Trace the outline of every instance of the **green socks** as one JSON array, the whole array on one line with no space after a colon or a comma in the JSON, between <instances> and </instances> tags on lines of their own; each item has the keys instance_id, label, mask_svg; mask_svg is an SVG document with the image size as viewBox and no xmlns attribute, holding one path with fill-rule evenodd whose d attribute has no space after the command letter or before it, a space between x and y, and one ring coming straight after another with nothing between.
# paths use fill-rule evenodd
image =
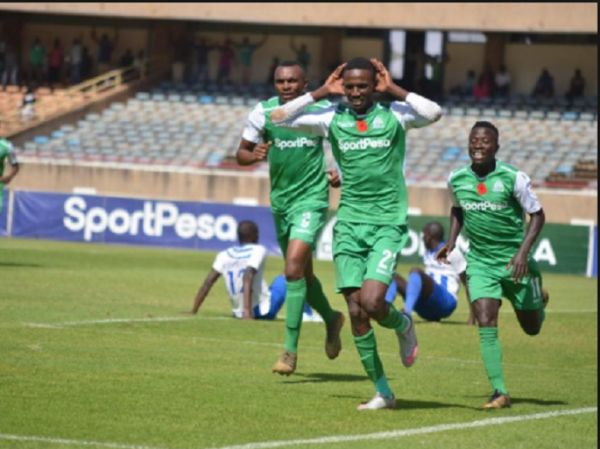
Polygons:
<instances>
[{"instance_id":1,"label":"green socks","mask_svg":"<svg viewBox=\"0 0 600 449\"><path fill-rule=\"evenodd\" d=\"M286 351L290 352L297 353L298 343L302 321L303 308L307 290L306 280L303 278L295 281L286 281L286 296L285 300L286 308L286 314L285 321L286 325L285 332L285 339L284 346Z\"/></svg>"},{"instance_id":2,"label":"green socks","mask_svg":"<svg viewBox=\"0 0 600 449\"><path fill-rule=\"evenodd\" d=\"M410 320L403 314L398 311L393 305L394 304L389 304L389 311L387 316L378 322L383 327L396 330L396 332L401 333L407 329L410 324Z\"/></svg>"},{"instance_id":3,"label":"green socks","mask_svg":"<svg viewBox=\"0 0 600 449\"><path fill-rule=\"evenodd\" d=\"M508 394L504 382L502 363L502 353L500 343L498 339L498 331L497 327L479 327L480 347L481 355L488 378L494 390L498 390L501 394Z\"/></svg>"},{"instance_id":4,"label":"green socks","mask_svg":"<svg viewBox=\"0 0 600 449\"><path fill-rule=\"evenodd\" d=\"M336 317L323 291L322 286L319 280L316 276L313 276L312 282L307 284L306 299L308 303L323 319L327 324Z\"/></svg>"},{"instance_id":5,"label":"green socks","mask_svg":"<svg viewBox=\"0 0 600 449\"><path fill-rule=\"evenodd\" d=\"M376 389L376 391L387 397L391 397L393 394L389 386L385 376L382 364L377 351L377 346L375 336L373 329L370 329L369 332L362 336L354 336L354 341L360 357L363 367L369 378L373 383Z\"/></svg>"}]
</instances>

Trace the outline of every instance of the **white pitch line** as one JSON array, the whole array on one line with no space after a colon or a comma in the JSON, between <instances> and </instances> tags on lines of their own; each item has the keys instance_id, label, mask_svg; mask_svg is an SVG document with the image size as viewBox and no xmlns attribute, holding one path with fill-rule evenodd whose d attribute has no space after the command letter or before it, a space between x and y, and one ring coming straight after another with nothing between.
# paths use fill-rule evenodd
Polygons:
<instances>
[{"instance_id":1,"label":"white pitch line","mask_svg":"<svg viewBox=\"0 0 600 449\"><path fill-rule=\"evenodd\" d=\"M128 445L116 443L79 440L73 440L60 438L56 438L33 436L16 435L6 434L0 434L0 440L28 442L40 442L52 444L72 445L83 446L101 447L115 449L160 449L162 448L136 445Z\"/></svg>"},{"instance_id":2,"label":"white pitch line","mask_svg":"<svg viewBox=\"0 0 600 449\"><path fill-rule=\"evenodd\" d=\"M461 423L445 424L416 428L357 435L342 435L304 439L258 442L227 446L214 447L209 449L266 449L291 446L304 445L331 444L346 442L393 439L416 435L430 434L448 431L483 427L535 420L597 412L597 407L586 407L577 409L556 411L508 417L500 417ZM33 436L6 434L0 434L0 440L28 442L40 442L55 444L100 447L114 449L161 449L156 447L137 445L131 445L109 442L104 442Z\"/></svg>"},{"instance_id":3,"label":"white pitch line","mask_svg":"<svg viewBox=\"0 0 600 449\"><path fill-rule=\"evenodd\" d=\"M442 432L452 430L457 430L506 424L509 423L550 418L561 416L597 412L597 406L577 409L507 417L492 418L465 423L443 424L432 426L416 428L359 435L343 435L305 439L261 442L211 448L209 449L266 449L302 445L332 444L336 443L375 440L392 439L422 434L429 434Z\"/></svg>"},{"instance_id":4,"label":"white pitch line","mask_svg":"<svg viewBox=\"0 0 600 449\"><path fill-rule=\"evenodd\" d=\"M141 318L136 319L134 318L121 318L92 320L70 321L48 323L26 322L22 324L29 327L50 328L54 328L71 327L91 325L104 324L126 323L147 322L167 322L191 320L196 317L163 317ZM219 320L232 319L229 317L212 317L208 318L202 318L206 320Z\"/></svg>"}]
</instances>

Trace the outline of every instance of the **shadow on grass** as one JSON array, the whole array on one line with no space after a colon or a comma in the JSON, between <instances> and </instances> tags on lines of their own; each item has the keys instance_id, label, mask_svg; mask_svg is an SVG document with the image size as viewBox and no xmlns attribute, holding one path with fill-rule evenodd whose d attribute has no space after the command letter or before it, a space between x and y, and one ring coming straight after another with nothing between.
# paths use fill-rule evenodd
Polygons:
<instances>
[{"instance_id":1,"label":"shadow on grass","mask_svg":"<svg viewBox=\"0 0 600 449\"><path fill-rule=\"evenodd\" d=\"M429 321L420 319L420 320L414 322L419 326L428 325L454 325L469 326L473 326L464 321L458 321L444 320L446 319L439 321Z\"/></svg>"},{"instance_id":2,"label":"shadow on grass","mask_svg":"<svg viewBox=\"0 0 600 449\"><path fill-rule=\"evenodd\" d=\"M329 373L309 373L305 374L296 372L293 377L302 377L305 379L297 380L287 380L283 382L285 383L294 384L307 383L334 382L336 381L341 382L355 382L359 381L361 382L367 380L366 376L362 375L339 374Z\"/></svg>"},{"instance_id":3,"label":"shadow on grass","mask_svg":"<svg viewBox=\"0 0 600 449\"><path fill-rule=\"evenodd\" d=\"M0 267L14 267L25 268L23 267L32 268L39 268L43 267L43 265L37 264L24 263L8 262L0 262Z\"/></svg>"},{"instance_id":4,"label":"shadow on grass","mask_svg":"<svg viewBox=\"0 0 600 449\"><path fill-rule=\"evenodd\" d=\"M542 406L566 405L569 403L563 401L555 400L543 400L535 398L527 398L511 397L512 404L532 404Z\"/></svg>"}]
</instances>

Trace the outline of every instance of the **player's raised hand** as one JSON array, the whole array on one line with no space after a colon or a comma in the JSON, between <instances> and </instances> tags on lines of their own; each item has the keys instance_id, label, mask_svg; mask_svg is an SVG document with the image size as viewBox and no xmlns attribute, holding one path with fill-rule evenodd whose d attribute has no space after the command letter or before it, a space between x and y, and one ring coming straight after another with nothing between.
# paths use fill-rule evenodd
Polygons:
<instances>
[{"instance_id":1,"label":"player's raised hand","mask_svg":"<svg viewBox=\"0 0 600 449\"><path fill-rule=\"evenodd\" d=\"M341 180L338 171L335 169L328 169L327 171L327 175L329 183L331 187L336 188L340 187L341 183Z\"/></svg>"},{"instance_id":2,"label":"player's raised hand","mask_svg":"<svg viewBox=\"0 0 600 449\"><path fill-rule=\"evenodd\" d=\"M338 66L330 75L325 82L323 86L326 87L330 95L344 95L342 73L347 63L343 63Z\"/></svg>"},{"instance_id":3,"label":"player's raised hand","mask_svg":"<svg viewBox=\"0 0 600 449\"><path fill-rule=\"evenodd\" d=\"M376 82L375 91L380 92L387 92L394 83L389 72L382 62L375 58L371 58L370 61L374 66L376 70Z\"/></svg>"},{"instance_id":4,"label":"player's raised hand","mask_svg":"<svg viewBox=\"0 0 600 449\"><path fill-rule=\"evenodd\" d=\"M514 256L513 256L509 262L506 267L508 270L512 269L512 277L515 282L520 282L521 279L528 274L528 268L527 257L519 252Z\"/></svg>"},{"instance_id":5,"label":"player's raised hand","mask_svg":"<svg viewBox=\"0 0 600 449\"><path fill-rule=\"evenodd\" d=\"M439 249L435 256L435 259L439 262L447 264L451 264L450 263L448 259L448 255L454 250L455 245L449 242Z\"/></svg>"},{"instance_id":6,"label":"player's raised hand","mask_svg":"<svg viewBox=\"0 0 600 449\"><path fill-rule=\"evenodd\" d=\"M270 147L272 143L270 140L269 142L256 144L253 150L253 153L255 157L256 161L263 161L267 158Z\"/></svg>"}]
</instances>

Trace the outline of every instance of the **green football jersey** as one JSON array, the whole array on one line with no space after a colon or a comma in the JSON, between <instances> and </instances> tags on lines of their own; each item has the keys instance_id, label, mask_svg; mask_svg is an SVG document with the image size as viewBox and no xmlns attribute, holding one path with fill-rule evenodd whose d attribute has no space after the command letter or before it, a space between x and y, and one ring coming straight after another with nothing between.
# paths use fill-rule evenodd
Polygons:
<instances>
[{"instance_id":1,"label":"green football jersey","mask_svg":"<svg viewBox=\"0 0 600 449\"><path fill-rule=\"evenodd\" d=\"M281 104L279 97L273 97L268 100L259 103L250 114L242 137L246 140L256 143L262 141L272 143L268 154L269 170L271 190L270 197L272 210L277 213L328 208L329 204L329 194L323 146L323 138L275 126L270 120L269 113ZM316 104L310 108L316 111L331 105L327 100Z\"/></svg>"},{"instance_id":2,"label":"green football jersey","mask_svg":"<svg viewBox=\"0 0 600 449\"><path fill-rule=\"evenodd\" d=\"M435 103L411 92L404 101L394 101L390 103L375 103L364 115L358 115L348 106L342 105L325 108L315 112L306 107L299 115L296 111L311 103L312 97L308 94L293 101L281 108L289 117L277 125L307 133L311 135L327 137L331 144L333 154L341 172L342 190L336 218L341 221L379 225L405 225L408 207L407 202L407 192L403 170L407 129L429 125L441 117L441 108Z\"/></svg>"},{"instance_id":3,"label":"green football jersey","mask_svg":"<svg viewBox=\"0 0 600 449\"><path fill-rule=\"evenodd\" d=\"M448 186L454 205L462 209L464 220L464 232L469 241L468 262L496 265L507 264L518 250L523 240L525 229L525 213L533 213L542 209L535 194L531 189L531 183L528 176L514 167L497 160L495 169L484 178L479 178L473 171L470 165L453 171L448 178Z\"/></svg>"},{"instance_id":4,"label":"green football jersey","mask_svg":"<svg viewBox=\"0 0 600 449\"><path fill-rule=\"evenodd\" d=\"M349 107L340 105L337 110L329 126L328 137L332 146L332 152L343 175L343 184L337 217L341 221L377 224L405 224L407 212L407 193L403 170L405 152L406 132L390 109L389 105L377 103L365 115L359 116Z\"/></svg>"}]
</instances>

